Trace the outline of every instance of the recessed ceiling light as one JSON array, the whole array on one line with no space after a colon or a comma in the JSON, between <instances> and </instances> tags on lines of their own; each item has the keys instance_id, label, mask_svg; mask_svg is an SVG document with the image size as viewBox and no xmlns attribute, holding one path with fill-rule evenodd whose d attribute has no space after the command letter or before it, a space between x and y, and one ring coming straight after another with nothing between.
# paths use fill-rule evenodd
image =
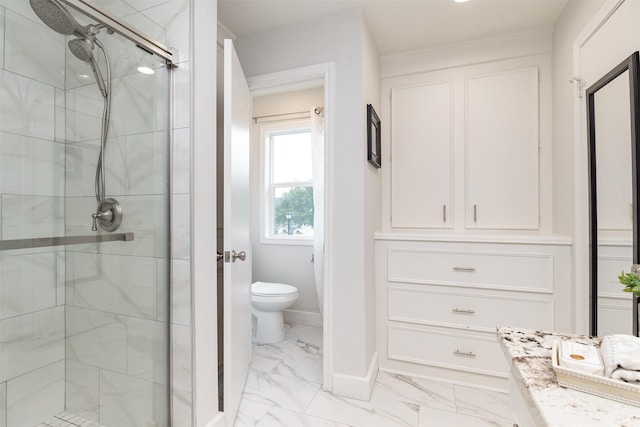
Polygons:
<instances>
[{"instance_id":1,"label":"recessed ceiling light","mask_svg":"<svg viewBox=\"0 0 640 427\"><path fill-rule=\"evenodd\" d=\"M460 3L466 2L469 0L454 0L455 2Z\"/></svg>"},{"instance_id":2,"label":"recessed ceiling light","mask_svg":"<svg viewBox=\"0 0 640 427\"><path fill-rule=\"evenodd\" d=\"M155 73L154 70L149 67L143 66L141 66L137 68L137 71L144 74L150 75Z\"/></svg>"}]
</instances>

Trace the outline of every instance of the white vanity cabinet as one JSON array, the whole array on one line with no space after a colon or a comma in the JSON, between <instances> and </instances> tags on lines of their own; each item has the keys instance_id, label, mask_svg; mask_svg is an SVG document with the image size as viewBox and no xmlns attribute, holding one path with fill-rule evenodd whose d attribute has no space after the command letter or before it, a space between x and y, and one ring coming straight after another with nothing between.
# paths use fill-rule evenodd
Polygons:
<instances>
[{"instance_id":1,"label":"white vanity cabinet","mask_svg":"<svg viewBox=\"0 0 640 427\"><path fill-rule=\"evenodd\" d=\"M569 296L570 270L565 267L570 261L570 239L556 236L503 240L462 237L407 236L379 233L376 241L378 332L380 367L421 375L437 376L506 388L507 366L495 337L496 327L504 325L525 328L547 330L570 325L570 315L562 310L561 300Z\"/></svg>"}]
</instances>

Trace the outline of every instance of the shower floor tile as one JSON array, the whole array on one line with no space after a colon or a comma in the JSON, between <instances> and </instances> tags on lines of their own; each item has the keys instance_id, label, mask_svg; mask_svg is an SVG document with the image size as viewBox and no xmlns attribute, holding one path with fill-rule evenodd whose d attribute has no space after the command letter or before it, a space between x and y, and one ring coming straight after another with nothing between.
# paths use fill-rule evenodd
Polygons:
<instances>
[{"instance_id":1,"label":"shower floor tile","mask_svg":"<svg viewBox=\"0 0 640 427\"><path fill-rule=\"evenodd\" d=\"M80 417L68 412L63 412L38 425L37 427L107 427L97 422Z\"/></svg>"}]
</instances>

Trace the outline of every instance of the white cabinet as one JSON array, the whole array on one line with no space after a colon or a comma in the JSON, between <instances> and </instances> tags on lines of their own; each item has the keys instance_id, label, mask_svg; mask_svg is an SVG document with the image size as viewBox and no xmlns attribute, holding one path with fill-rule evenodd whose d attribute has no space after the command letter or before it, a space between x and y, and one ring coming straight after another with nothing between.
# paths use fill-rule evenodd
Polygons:
<instances>
[{"instance_id":1,"label":"white cabinet","mask_svg":"<svg viewBox=\"0 0 640 427\"><path fill-rule=\"evenodd\" d=\"M549 135L549 83L541 84L540 79L549 73L548 57L543 55L529 60L497 61L493 63L440 70L417 75L395 77L383 82L383 89L389 92L388 122L390 130L383 139L389 150L389 172L383 171L389 195L382 203L388 203L389 222L382 229L398 230L453 229L460 232L471 229L496 230L545 230L541 225L542 217L541 205L548 210L549 190L541 195L541 187L547 188L549 184L541 171L541 162L548 168L549 160L541 161L541 140Z\"/></svg>"},{"instance_id":2,"label":"white cabinet","mask_svg":"<svg viewBox=\"0 0 640 427\"><path fill-rule=\"evenodd\" d=\"M381 368L414 374L448 378L467 382L506 387L507 368L496 337L496 327L501 326L546 330L569 328L572 316L563 306L570 280L571 241L564 237L550 236L516 240L430 236L408 235L403 238L393 233L378 233L376 243L376 269L378 324L378 351Z\"/></svg>"},{"instance_id":3,"label":"white cabinet","mask_svg":"<svg viewBox=\"0 0 640 427\"><path fill-rule=\"evenodd\" d=\"M391 101L393 114L391 126L391 157L396 166L392 167L391 187L392 209L391 218L394 227L409 228L452 228L451 214L452 204L452 132L453 128L452 105L452 82L446 81L425 85L396 88L392 89Z\"/></svg>"},{"instance_id":4,"label":"white cabinet","mask_svg":"<svg viewBox=\"0 0 640 427\"><path fill-rule=\"evenodd\" d=\"M537 229L539 216L538 205L538 67L468 78L467 83L466 158L466 177L467 199L466 224L468 228L508 229Z\"/></svg>"}]
</instances>

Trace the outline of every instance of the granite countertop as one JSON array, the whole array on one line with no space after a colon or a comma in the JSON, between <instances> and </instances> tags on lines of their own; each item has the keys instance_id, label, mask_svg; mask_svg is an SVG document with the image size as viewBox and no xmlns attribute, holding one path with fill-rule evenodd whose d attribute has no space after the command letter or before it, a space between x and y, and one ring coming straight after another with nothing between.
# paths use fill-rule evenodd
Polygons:
<instances>
[{"instance_id":1,"label":"granite countertop","mask_svg":"<svg viewBox=\"0 0 640 427\"><path fill-rule=\"evenodd\" d=\"M511 373L527 400L532 418L541 426L567 427L580 426L640 426L640 408L560 386L557 382L551 363L551 349L554 341L569 340L599 346L601 339L582 335L562 334L551 332L503 327L497 329L498 339L510 365Z\"/></svg>"}]
</instances>

